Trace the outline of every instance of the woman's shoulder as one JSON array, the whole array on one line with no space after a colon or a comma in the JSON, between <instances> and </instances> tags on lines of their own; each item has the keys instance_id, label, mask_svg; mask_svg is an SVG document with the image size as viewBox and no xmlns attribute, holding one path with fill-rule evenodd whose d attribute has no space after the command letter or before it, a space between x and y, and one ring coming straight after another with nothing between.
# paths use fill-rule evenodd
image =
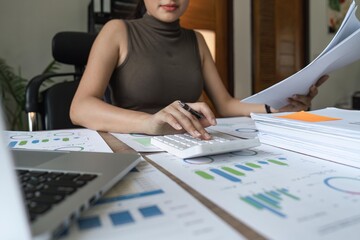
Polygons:
<instances>
[{"instance_id":1,"label":"woman's shoulder","mask_svg":"<svg viewBox=\"0 0 360 240\"><path fill-rule=\"evenodd\" d=\"M124 20L118 19L113 19L109 21L102 27L101 32L112 33L117 33L121 32L126 31L126 26Z\"/></svg>"},{"instance_id":2,"label":"woman's shoulder","mask_svg":"<svg viewBox=\"0 0 360 240\"><path fill-rule=\"evenodd\" d=\"M194 30L196 37L200 44L201 43L205 43L205 39L203 35L198 31Z\"/></svg>"},{"instance_id":3,"label":"woman's shoulder","mask_svg":"<svg viewBox=\"0 0 360 240\"><path fill-rule=\"evenodd\" d=\"M122 42L126 41L127 37L126 38L127 34L126 26L123 20L118 19L114 19L109 21L101 28L101 30L98 35L97 39L104 44L111 44L122 45Z\"/></svg>"},{"instance_id":4,"label":"woman's shoulder","mask_svg":"<svg viewBox=\"0 0 360 240\"><path fill-rule=\"evenodd\" d=\"M202 53L204 48L205 47L207 46L204 36L199 32L194 30L198 44L201 54Z\"/></svg>"}]
</instances>

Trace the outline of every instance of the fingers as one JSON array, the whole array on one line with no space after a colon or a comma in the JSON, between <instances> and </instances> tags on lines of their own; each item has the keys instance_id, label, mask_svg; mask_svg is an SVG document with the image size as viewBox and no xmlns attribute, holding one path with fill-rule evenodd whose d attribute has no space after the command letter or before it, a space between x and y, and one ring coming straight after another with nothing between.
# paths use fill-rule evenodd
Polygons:
<instances>
[{"instance_id":1,"label":"fingers","mask_svg":"<svg viewBox=\"0 0 360 240\"><path fill-rule=\"evenodd\" d=\"M202 139L211 139L211 138L210 134L206 131L200 122L196 117L192 115L188 112L177 112L179 113L175 113L175 116L184 129L186 131L191 135L194 137Z\"/></svg>"},{"instance_id":2,"label":"fingers","mask_svg":"<svg viewBox=\"0 0 360 240\"><path fill-rule=\"evenodd\" d=\"M301 104L303 108L307 109L311 106L311 102L314 97L318 94L318 87L322 85L329 77L328 75L324 75L313 85L310 87L309 92L306 96L300 95L295 95L295 97L291 100L294 100L290 103L293 104L300 108Z\"/></svg>"},{"instance_id":3,"label":"fingers","mask_svg":"<svg viewBox=\"0 0 360 240\"><path fill-rule=\"evenodd\" d=\"M309 92L307 96L311 98L311 99L315 97L318 93L318 87L322 85L323 83L329 79L329 76L327 75L325 75L321 77L315 84L310 87Z\"/></svg>"},{"instance_id":4,"label":"fingers","mask_svg":"<svg viewBox=\"0 0 360 240\"><path fill-rule=\"evenodd\" d=\"M318 88L314 85L312 85L309 90L309 93L305 96L303 97L306 98L304 97L308 98L310 102L318 93Z\"/></svg>"},{"instance_id":5,"label":"fingers","mask_svg":"<svg viewBox=\"0 0 360 240\"><path fill-rule=\"evenodd\" d=\"M310 90L308 95L299 95L297 94L290 98L288 98L288 100L289 104L280 110L283 111L283 110L290 111L305 111L309 109L310 108L312 99L317 95L317 88L314 86L313 85L311 90Z\"/></svg>"},{"instance_id":6,"label":"fingers","mask_svg":"<svg viewBox=\"0 0 360 240\"><path fill-rule=\"evenodd\" d=\"M198 112L204 116L203 118L199 119L193 114L188 110L184 109L180 103L176 101L171 104L156 114L159 114L162 121L167 123L175 129L179 131L180 130L184 130L194 137L206 140L211 139L211 135L206 131L204 127L217 124L214 115L208 106L204 103L197 103L189 104L190 108Z\"/></svg>"},{"instance_id":7,"label":"fingers","mask_svg":"<svg viewBox=\"0 0 360 240\"><path fill-rule=\"evenodd\" d=\"M294 95L294 97L288 99L289 105L286 107L289 108L289 111L304 111L309 109L311 105L311 101L307 96L299 95Z\"/></svg>"},{"instance_id":8,"label":"fingers","mask_svg":"<svg viewBox=\"0 0 360 240\"><path fill-rule=\"evenodd\" d=\"M179 113L180 114L176 114L176 117L179 122L186 131L194 137L204 139L206 140L211 139L211 135L205 130L204 126L209 126L213 124L215 120L215 118L209 107L204 103L195 103L191 104L188 104L192 110L198 111L201 115L205 116L204 117L200 119L195 116L197 115L192 114L191 111L187 110L180 106Z\"/></svg>"},{"instance_id":9,"label":"fingers","mask_svg":"<svg viewBox=\"0 0 360 240\"><path fill-rule=\"evenodd\" d=\"M315 84L316 87L318 87L322 85L325 81L329 79L329 75L325 75L321 77Z\"/></svg>"},{"instance_id":10,"label":"fingers","mask_svg":"<svg viewBox=\"0 0 360 240\"><path fill-rule=\"evenodd\" d=\"M164 122L168 123L171 126L175 129L179 131L183 129L182 127L177 120L172 114L168 113L163 113Z\"/></svg>"},{"instance_id":11,"label":"fingers","mask_svg":"<svg viewBox=\"0 0 360 240\"><path fill-rule=\"evenodd\" d=\"M206 118L200 120L202 121L206 120L210 125L215 126L217 124L216 119L214 114L206 103L200 102L198 103L189 104L193 109L197 109L198 111L202 113L202 115Z\"/></svg>"},{"instance_id":12,"label":"fingers","mask_svg":"<svg viewBox=\"0 0 360 240\"><path fill-rule=\"evenodd\" d=\"M315 84L311 86L307 95L299 95L297 94L292 97L288 99L289 104L281 108L280 111L304 111L309 109L310 108L312 99L318 94L318 87L322 85L323 83L329 79L329 75L325 75L318 79L318 80Z\"/></svg>"}]
</instances>

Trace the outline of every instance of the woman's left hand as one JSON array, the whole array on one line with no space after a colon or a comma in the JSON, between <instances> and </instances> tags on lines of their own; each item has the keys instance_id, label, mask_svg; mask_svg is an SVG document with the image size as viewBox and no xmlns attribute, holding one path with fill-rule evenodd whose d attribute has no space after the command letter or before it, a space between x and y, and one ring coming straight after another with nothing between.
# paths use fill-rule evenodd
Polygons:
<instances>
[{"instance_id":1,"label":"woman's left hand","mask_svg":"<svg viewBox=\"0 0 360 240\"><path fill-rule=\"evenodd\" d=\"M299 95L297 94L292 97L288 99L289 103L289 104L279 109L279 112L291 112L307 110L310 108L312 99L318 94L318 87L322 85L329 77L328 75L324 75L313 85L310 87L309 92L307 95Z\"/></svg>"}]
</instances>

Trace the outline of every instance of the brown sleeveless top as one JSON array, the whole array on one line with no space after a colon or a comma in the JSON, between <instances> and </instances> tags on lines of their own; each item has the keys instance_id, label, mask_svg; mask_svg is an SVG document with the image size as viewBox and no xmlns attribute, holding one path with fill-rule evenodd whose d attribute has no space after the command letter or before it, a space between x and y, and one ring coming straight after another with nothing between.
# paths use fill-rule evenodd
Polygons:
<instances>
[{"instance_id":1,"label":"brown sleeveless top","mask_svg":"<svg viewBox=\"0 0 360 240\"><path fill-rule=\"evenodd\" d=\"M128 54L125 60L114 72L110 81L110 85L112 89L114 105L128 109L151 113L155 113L176 100L181 100L185 102L194 102L199 99L203 88L203 79L201 63L197 40L194 31L181 28L179 21L170 23L166 23L159 21L146 13L142 19L130 20L125 21L128 33Z\"/></svg>"}]
</instances>

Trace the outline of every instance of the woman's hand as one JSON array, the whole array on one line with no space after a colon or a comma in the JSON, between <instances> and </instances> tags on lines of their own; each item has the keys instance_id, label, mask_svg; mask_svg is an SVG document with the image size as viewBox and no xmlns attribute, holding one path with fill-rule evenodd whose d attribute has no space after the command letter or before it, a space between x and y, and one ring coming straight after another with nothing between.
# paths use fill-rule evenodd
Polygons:
<instances>
[{"instance_id":1,"label":"woman's hand","mask_svg":"<svg viewBox=\"0 0 360 240\"><path fill-rule=\"evenodd\" d=\"M298 111L307 110L310 108L312 99L318 94L318 87L322 85L329 77L328 75L324 75L313 85L310 87L309 92L307 95L297 95L297 94L292 97L288 99L289 103L289 104L279 109L279 112L293 112Z\"/></svg>"},{"instance_id":2,"label":"woman's hand","mask_svg":"<svg viewBox=\"0 0 360 240\"><path fill-rule=\"evenodd\" d=\"M192 103L188 103L189 106L200 113L204 116L200 120L182 107L179 101L175 101L166 107L155 114L151 115L147 123L149 130L149 134L159 135L160 134L171 134L187 132L194 137L206 140L211 139L211 135L203 128L216 124L215 116L206 103L200 102Z\"/></svg>"}]
</instances>

